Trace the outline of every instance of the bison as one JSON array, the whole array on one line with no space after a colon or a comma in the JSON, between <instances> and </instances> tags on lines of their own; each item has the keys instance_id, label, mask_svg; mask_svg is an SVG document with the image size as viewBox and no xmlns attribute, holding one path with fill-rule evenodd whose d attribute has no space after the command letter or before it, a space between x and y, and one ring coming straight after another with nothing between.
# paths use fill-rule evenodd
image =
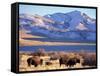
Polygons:
<instances>
[{"instance_id":1,"label":"bison","mask_svg":"<svg viewBox=\"0 0 100 76\"><path fill-rule=\"evenodd\" d=\"M96 55L95 53L87 53L85 54L81 54L82 58L83 58L83 62L82 65L85 66L94 66L92 67L97 66Z\"/></svg>"},{"instance_id":2,"label":"bison","mask_svg":"<svg viewBox=\"0 0 100 76\"><path fill-rule=\"evenodd\" d=\"M96 66L96 59L92 58L84 58L84 60L82 64L84 66Z\"/></svg>"},{"instance_id":3,"label":"bison","mask_svg":"<svg viewBox=\"0 0 100 76\"><path fill-rule=\"evenodd\" d=\"M67 59L63 58L60 58L59 61L60 67L62 64L66 64L67 63Z\"/></svg>"},{"instance_id":4,"label":"bison","mask_svg":"<svg viewBox=\"0 0 100 76\"><path fill-rule=\"evenodd\" d=\"M59 60L60 66L63 64L67 65L65 66L73 67L73 66L77 64L75 63L80 63L80 59L76 58L70 58L66 59L64 58L60 58Z\"/></svg>"},{"instance_id":5,"label":"bison","mask_svg":"<svg viewBox=\"0 0 100 76\"><path fill-rule=\"evenodd\" d=\"M28 66L31 67L29 66L34 65L36 68L38 65L42 65L43 61L42 59L41 59L37 56L33 57L31 57L27 59Z\"/></svg>"},{"instance_id":6,"label":"bison","mask_svg":"<svg viewBox=\"0 0 100 76\"><path fill-rule=\"evenodd\" d=\"M68 60L66 65L70 67L74 67L72 66L76 65L76 63L80 63L80 59L74 58L72 58Z\"/></svg>"}]
</instances>

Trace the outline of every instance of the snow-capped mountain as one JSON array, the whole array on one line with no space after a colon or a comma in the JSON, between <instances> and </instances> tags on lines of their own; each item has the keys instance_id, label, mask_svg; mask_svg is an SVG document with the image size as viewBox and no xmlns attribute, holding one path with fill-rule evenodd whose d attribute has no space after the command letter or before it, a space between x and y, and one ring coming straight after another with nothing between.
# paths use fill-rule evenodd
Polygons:
<instances>
[{"instance_id":1,"label":"snow-capped mountain","mask_svg":"<svg viewBox=\"0 0 100 76\"><path fill-rule=\"evenodd\" d=\"M26 14L20 14L19 17L19 21L20 29L23 29L30 32L27 33L34 34L35 34L48 37L49 38L63 38L73 40L77 39L82 40L94 40L95 42L96 36L96 32L95 34L96 28L96 20L90 17L87 14L83 13L79 12L81 11L71 11L73 12L64 13L60 13L48 14L44 16L41 16L36 14L32 15Z\"/></svg>"}]
</instances>

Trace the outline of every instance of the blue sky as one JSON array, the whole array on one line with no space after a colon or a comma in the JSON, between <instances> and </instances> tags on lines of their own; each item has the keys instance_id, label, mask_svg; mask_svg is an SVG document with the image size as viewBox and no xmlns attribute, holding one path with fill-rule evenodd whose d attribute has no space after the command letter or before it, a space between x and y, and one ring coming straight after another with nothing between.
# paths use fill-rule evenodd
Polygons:
<instances>
[{"instance_id":1,"label":"blue sky","mask_svg":"<svg viewBox=\"0 0 100 76\"><path fill-rule=\"evenodd\" d=\"M56 7L48 6L44 6L30 5L21 5L20 3L19 8L19 12L20 14L24 13L34 15L34 14L38 14L42 16L48 14L59 13L57 12L65 13L70 12L75 10L80 11L83 13L85 13L89 16L93 18L96 18L96 9L83 8L79 8L65 7Z\"/></svg>"}]
</instances>

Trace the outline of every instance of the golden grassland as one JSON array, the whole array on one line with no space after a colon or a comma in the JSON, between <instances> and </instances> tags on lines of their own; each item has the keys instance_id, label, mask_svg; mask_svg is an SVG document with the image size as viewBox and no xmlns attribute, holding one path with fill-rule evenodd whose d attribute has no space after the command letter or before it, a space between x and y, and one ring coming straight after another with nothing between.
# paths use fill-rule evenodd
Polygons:
<instances>
[{"instance_id":1,"label":"golden grassland","mask_svg":"<svg viewBox=\"0 0 100 76\"><path fill-rule=\"evenodd\" d=\"M60 53L55 52L51 52L45 53L43 56L42 53L39 57L44 60L43 64L42 65L38 65L36 68L34 65L31 65L31 67L28 66L27 59L34 56L34 53L32 52L20 52L19 55L19 65L20 63L19 67L19 71L31 71L46 70L51 70L62 69L77 68L83 68L92 67L87 65L83 66L82 64L84 61L84 60L81 55L85 56L89 56L87 57L90 58L92 56L94 59L96 55L94 54L96 53L86 53L80 52L82 53L67 52L58 52ZM60 66L59 61L59 59L54 60L50 60L50 57L53 56L57 57L58 55L58 57L61 56L66 56L66 54L69 58L73 58L76 57L80 58L80 63L75 64L73 67L69 67L63 64ZM45 61L53 62L52 63L51 65L45 65Z\"/></svg>"}]
</instances>

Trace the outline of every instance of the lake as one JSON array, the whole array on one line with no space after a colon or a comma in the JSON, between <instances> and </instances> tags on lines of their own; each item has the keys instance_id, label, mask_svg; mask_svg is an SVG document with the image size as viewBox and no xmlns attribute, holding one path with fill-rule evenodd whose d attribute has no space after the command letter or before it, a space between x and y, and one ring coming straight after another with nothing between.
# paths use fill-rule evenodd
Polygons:
<instances>
[{"instance_id":1,"label":"lake","mask_svg":"<svg viewBox=\"0 0 100 76\"><path fill-rule=\"evenodd\" d=\"M61 51L72 52L70 51L74 52L78 52L82 50L89 52L95 52L96 50L96 45L62 45L64 46L60 45L62 46L19 46L19 50L22 51L35 51L39 49L40 48L42 48L46 50L47 51Z\"/></svg>"}]
</instances>

